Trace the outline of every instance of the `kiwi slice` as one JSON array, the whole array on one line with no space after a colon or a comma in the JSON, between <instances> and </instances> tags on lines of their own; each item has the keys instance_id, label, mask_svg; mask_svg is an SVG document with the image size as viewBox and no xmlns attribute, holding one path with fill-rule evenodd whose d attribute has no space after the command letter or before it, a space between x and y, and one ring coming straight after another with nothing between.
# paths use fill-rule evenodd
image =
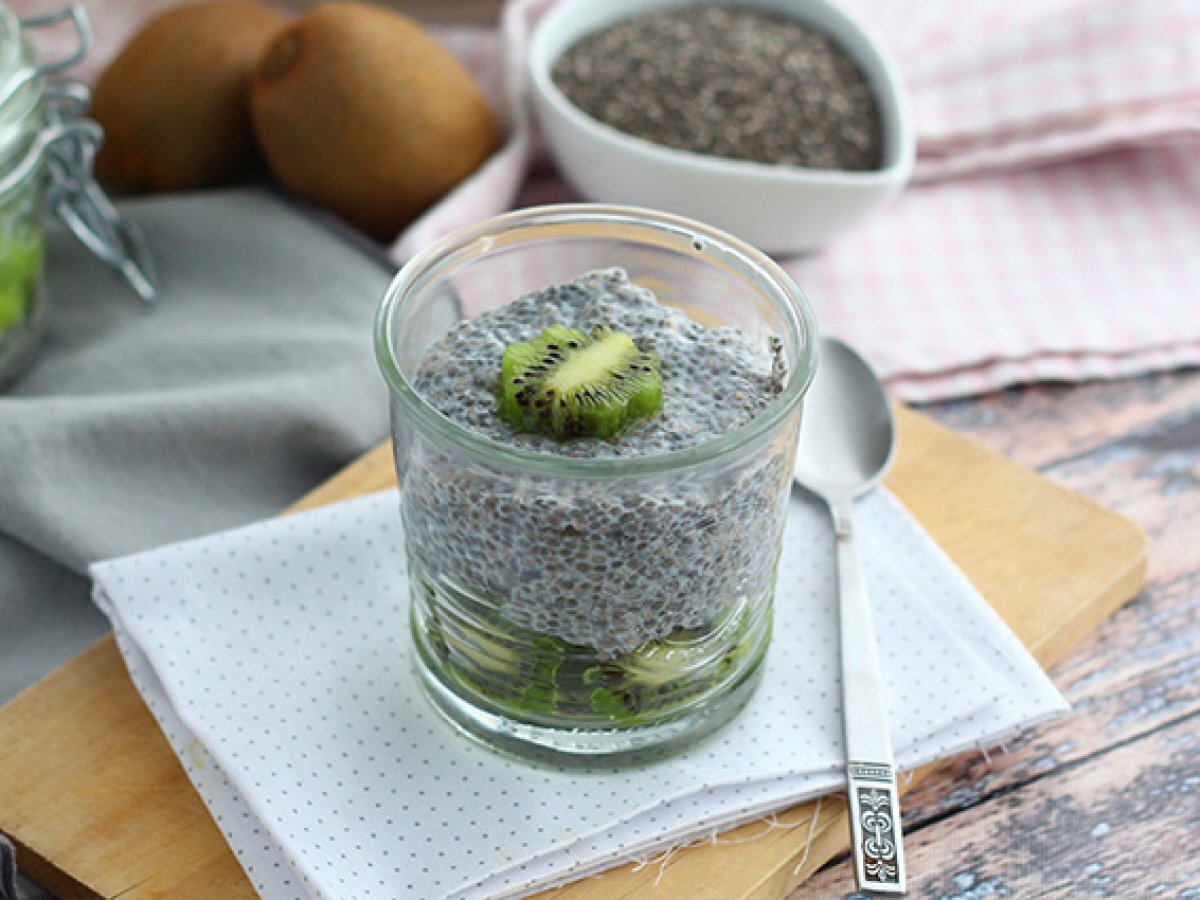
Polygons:
<instances>
[{"instance_id":1,"label":"kiwi slice","mask_svg":"<svg viewBox=\"0 0 1200 900\"><path fill-rule=\"evenodd\" d=\"M499 416L516 431L542 432L558 439L585 437L611 439L636 422L656 414L663 407L660 361L656 353L639 349L628 334L599 327L589 333L553 324L532 341L507 346L503 352L499 396Z\"/></svg>"}]
</instances>

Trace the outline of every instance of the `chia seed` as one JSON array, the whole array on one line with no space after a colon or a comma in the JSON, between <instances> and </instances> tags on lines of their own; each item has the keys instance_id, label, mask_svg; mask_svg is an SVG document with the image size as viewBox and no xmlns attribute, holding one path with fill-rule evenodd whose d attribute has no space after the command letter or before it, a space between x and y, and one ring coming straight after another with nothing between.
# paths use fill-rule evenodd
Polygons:
<instances>
[{"instance_id":1,"label":"chia seed","mask_svg":"<svg viewBox=\"0 0 1200 900\"><path fill-rule=\"evenodd\" d=\"M857 63L830 36L775 12L744 7L713 5L656 11L621 21L579 40L556 61L551 77L568 99L588 115L625 133L672 148L725 158L819 169L874 170L882 165L882 125L876 97Z\"/></svg>"},{"instance_id":2,"label":"chia seed","mask_svg":"<svg viewBox=\"0 0 1200 900\"><path fill-rule=\"evenodd\" d=\"M771 592L790 475L785 462L794 434L781 433L713 464L658 475L598 480L517 470L499 460L492 466L430 441L404 453L402 505L412 576L452 586L454 591L492 598L502 616L522 627L592 649L608 659L681 629L704 627L732 603L758 603ZM745 425L780 393L787 373L778 339L755 342L734 328L709 329L657 301L651 292L630 283L623 270L597 272L534 293L460 324L424 354L413 385L431 405L462 426L500 443L541 453L588 458L647 456L695 446ZM515 433L497 417L495 392L504 346L531 339L553 323L587 330L602 325L629 334L640 348L656 350L662 360L663 411L612 441L584 438L561 442L544 435Z\"/></svg>"}]
</instances>

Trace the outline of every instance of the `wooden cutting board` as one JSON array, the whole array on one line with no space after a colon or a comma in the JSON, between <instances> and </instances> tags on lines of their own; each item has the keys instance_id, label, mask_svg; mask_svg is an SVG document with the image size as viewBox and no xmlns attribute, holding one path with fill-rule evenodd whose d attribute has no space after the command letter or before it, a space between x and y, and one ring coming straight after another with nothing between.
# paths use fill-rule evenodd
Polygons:
<instances>
[{"instance_id":1,"label":"wooden cutting board","mask_svg":"<svg viewBox=\"0 0 1200 900\"><path fill-rule=\"evenodd\" d=\"M0 709L0 829L16 842L25 873L63 897L185 900L254 897L254 892L129 679L111 637L95 645ZM887 483L956 562L1045 666L1058 660L1093 627L1141 588L1146 570L1146 540L1136 525L909 411L900 410L900 454ZM824 797L814 821L815 802L780 815L772 829L755 823L674 855L667 865L628 866L544 895L564 900L623 898L779 898L848 845L848 824L840 797ZM376 490L394 483L389 447L371 452L292 508L309 508Z\"/></svg>"}]
</instances>

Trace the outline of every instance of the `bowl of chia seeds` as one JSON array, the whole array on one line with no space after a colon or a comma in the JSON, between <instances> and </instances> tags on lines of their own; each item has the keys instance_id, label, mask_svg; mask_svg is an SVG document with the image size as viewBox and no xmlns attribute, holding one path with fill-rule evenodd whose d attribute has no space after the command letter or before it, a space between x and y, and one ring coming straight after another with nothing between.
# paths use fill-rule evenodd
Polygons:
<instances>
[{"instance_id":1,"label":"bowl of chia seeds","mask_svg":"<svg viewBox=\"0 0 1200 900\"><path fill-rule=\"evenodd\" d=\"M723 724L743 706L757 682L771 632L771 603L803 398L816 366L817 334L810 306L791 280L763 254L715 229L669 214L619 207L580 204L522 210L473 226L439 241L404 267L387 292L377 320L376 352L390 391L417 671L435 707L470 735L521 755L582 759L638 756L684 745Z\"/></svg>"},{"instance_id":2,"label":"bowl of chia seeds","mask_svg":"<svg viewBox=\"0 0 1200 900\"><path fill-rule=\"evenodd\" d=\"M831 0L739 0L737 4L697 0L561 0L538 22L530 42L528 61L534 109L548 144L563 174L586 199L661 209L709 222L771 253L812 251L862 221L905 187L916 155L909 101L896 65L870 29Z\"/></svg>"}]
</instances>

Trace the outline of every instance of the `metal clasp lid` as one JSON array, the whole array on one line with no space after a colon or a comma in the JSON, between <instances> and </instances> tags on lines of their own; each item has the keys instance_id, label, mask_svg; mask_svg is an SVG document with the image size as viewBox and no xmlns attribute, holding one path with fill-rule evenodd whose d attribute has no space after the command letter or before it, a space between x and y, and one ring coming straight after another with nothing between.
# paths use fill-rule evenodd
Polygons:
<instances>
[{"instance_id":1,"label":"metal clasp lid","mask_svg":"<svg viewBox=\"0 0 1200 900\"><path fill-rule=\"evenodd\" d=\"M92 178L92 162L104 136L101 127L84 117L91 97L85 86L70 81L48 85L45 92L46 125L23 160L0 181L0 194L25 177L44 159L47 168L46 205L98 259L121 273L136 293L147 303L157 298L159 284L157 270L140 227L124 218ZM59 60L34 63L12 80L18 87L35 78L61 71L80 62L91 47L92 34L85 10L79 2L47 15L19 20L23 30L47 27L70 21L77 34L77 48ZM8 99L12 92L6 91L0 101Z\"/></svg>"},{"instance_id":2,"label":"metal clasp lid","mask_svg":"<svg viewBox=\"0 0 1200 900\"><path fill-rule=\"evenodd\" d=\"M159 287L158 273L142 231L136 224L124 218L92 178L92 162L103 137L100 127L82 116L89 102L89 93L81 84L65 83L52 86L47 92L47 120L52 137L44 147L49 178L46 190L46 204L96 257L119 272L144 302L156 300Z\"/></svg>"}]
</instances>

